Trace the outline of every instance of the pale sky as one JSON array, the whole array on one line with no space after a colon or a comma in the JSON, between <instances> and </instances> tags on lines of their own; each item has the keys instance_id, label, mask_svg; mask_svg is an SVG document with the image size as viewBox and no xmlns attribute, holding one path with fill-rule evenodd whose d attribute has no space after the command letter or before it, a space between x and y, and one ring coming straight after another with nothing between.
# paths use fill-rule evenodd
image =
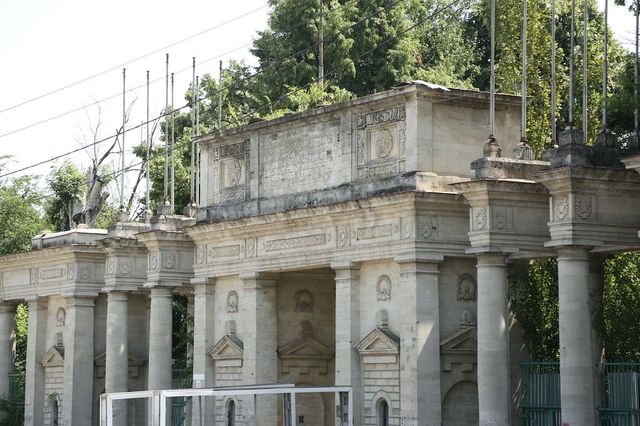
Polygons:
<instances>
[{"instance_id":1,"label":"pale sky","mask_svg":"<svg viewBox=\"0 0 640 426\"><path fill-rule=\"evenodd\" d=\"M184 104L183 94L191 80L191 64L193 55L198 62L208 61L197 66L197 74L209 73L218 76L218 60L243 59L255 63L246 47L266 25L267 13L266 0L206 1L185 0L180 2L164 0L113 0L100 2L88 0L0 0L0 111L34 97L112 68L117 68L97 78L5 112L0 112L0 155L9 154L14 157L7 170L14 170L79 147L79 139L90 138L89 123L97 120L98 108L94 106L7 136L2 135L68 111L120 93L122 89L122 65L132 59L159 50L147 58L127 64L127 88L144 85L146 69L150 70L152 79L162 79L151 86L151 116L159 114L164 104L165 53L170 53L170 70L176 73L175 105ZM616 34L629 49L633 47L634 16L624 8L610 5L610 23ZM105 137L114 133L121 120L122 97L118 96L100 103L103 121L100 137ZM145 87L127 92L128 102L136 96L130 125L139 124L146 115ZM247 13L247 16L167 49L163 47ZM140 141L140 132L127 133L128 148ZM80 152L71 157L74 162L86 165L88 156ZM47 174L50 164L33 169L32 173ZM601 10L605 0L598 0Z\"/></svg>"}]
</instances>

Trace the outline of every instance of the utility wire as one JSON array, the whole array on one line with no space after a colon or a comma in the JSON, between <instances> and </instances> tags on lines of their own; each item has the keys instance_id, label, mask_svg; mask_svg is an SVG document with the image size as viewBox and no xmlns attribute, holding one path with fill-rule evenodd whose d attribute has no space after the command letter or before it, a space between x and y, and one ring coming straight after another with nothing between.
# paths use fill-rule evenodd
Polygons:
<instances>
[{"instance_id":1,"label":"utility wire","mask_svg":"<svg viewBox=\"0 0 640 426\"><path fill-rule=\"evenodd\" d=\"M58 119L70 114L84 110L84 109L121 96L120 91L109 96L55 115L10 131L0 135L0 139ZM278 67L285 62L297 56L308 52L318 46L318 41L294 53L279 61L260 69L255 73L248 77L249 79L261 74L269 69ZM248 43L212 57L206 59L197 63L198 66L248 47L254 43ZM347 30L359 25L366 20L380 13L379 11L370 15L351 25ZM324 42L329 42L335 40L342 32L337 32L329 39ZM133 87L129 90L136 90L145 87L147 83L144 83ZM163 76L150 81L150 84L154 84L165 79ZM191 67L185 67L173 73L178 74L191 69ZM401 0L396 1L382 9L385 10L398 4ZM307 24L302 22L290 29L297 29ZM21 105L14 105L16 106L0 111L0 114L11 109ZM161 50L161 48L151 53L138 59L148 56ZM117 68L115 67L98 75L101 75ZM334 9L335 10L345 6L345 3ZM176 42L169 46L173 46L181 42ZM48 96L48 93L37 98ZM82 80L89 81L92 77ZM62 88L56 91L64 90ZM66 87L73 87L71 85Z\"/></svg>"},{"instance_id":2,"label":"utility wire","mask_svg":"<svg viewBox=\"0 0 640 426\"><path fill-rule=\"evenodd\" d=\"M0 114L14 109L59 92L86 82L110 72L123 67L129 64L140 60L192 39L200 36L215 29L218 29L235 21L250 15L267 7L269 7L266 4L206 29L177 41L120 64L114 66L110 68L79 80L53 90L18 103L0 110Z\"/></svg>"},{"instance_id":3,"label":"utility wire","mask_svg":"<svg viewBox=\"0 0 640 426\"><path fill-rule=\"evenodd\" d=\"M431 14L402 31L393 36L388 38L372 48L353 58L354 62L368 54L383 46L432 19L444 10L452 7L461 2L463 0L454 0L441 8L437 9ZM57 160L99 144L103 143L113 138L118 136L120 132L103 138L88 145L57 155L53 157L0 175L1 178L16 174ZM247 118L263 110L276 104L290 95L309 88L314 82L312 81L306 85L288 92L258 109L242 115L239 120ZM149 123L159 119L167 117L188 107L192 104L188 102L179 108L174 108L170 111L166 111L151 120L142 122L139 124L124 130L126 132L136 130ZM311 45L292 54L280 61L262 69L251 75L247 79L253 78L262 73L268 69L278 67L291 58L296 56L311 49L319 43L316 42ZM361 19L354 24L349 29L356 26L390 8L403 0L397 0L392 3ZM325 74L325 79L330 76L337 75L341 69L339 68ZM227 89L223 88L215 91L208 95L212 97ZM196 100L199 102L207 99L206 95ZM334 39L340 35L338 31L330 40ZM174 146L181 146L183 142L179 142ZM145 162L138 162L137 166L141 165Z\"/></svg>"}]
</instances>

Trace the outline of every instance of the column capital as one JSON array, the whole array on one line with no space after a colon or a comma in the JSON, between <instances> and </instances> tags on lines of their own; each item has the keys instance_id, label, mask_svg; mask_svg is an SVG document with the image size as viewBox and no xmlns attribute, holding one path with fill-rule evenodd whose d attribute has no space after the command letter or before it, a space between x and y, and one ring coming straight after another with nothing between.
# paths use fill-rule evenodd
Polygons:
<instances>
[{"instance_id":1,"label":"column capital","mask_svg":"<svg viewBox=\"0 0 640 426\"><path fill-rule=\"evenodd\" d=\"M190 281L194 288L194 293L195 291L196 286L214 286L217 280L217 277L212 277L208 276L206 277L196 277L191 279Z\"/></svg>"},{"instance_id":2,"label":"column capital","mask_svg":"<svg viewBox=\"0 0 640 426\"><path fill-rule=\"evenodd\" d=\"M65 296L66 307L95 307L95 298L88 296Z\"/></svg>"},{"instance_id":3,"label":"column capital","mask_svg":"<svg viewBox=\"0 0 640 426\"><path fill-rule=\"evenodd\" d=\"M29 297L25 298L29 310L35 310L37 309L46 310L48 306L48 297L42 297L32 296L34 297Z\"/></svg>"},{"instance_id":4,"label":"column capital","mask_svg":"<svg viewBox=\"0 0 640 426\"><path fill-rule=\"evenodd\" d=\"M487 252L485 253L481 253L476 256L477 260L477 266L506 266L508 254L499 252Z\"/></svg>"},{"instance_id":5,"label":"column capital","mask_svg":"<svg viewBox=\"0 0 640 426\"><path fill-rule=\"evenodd\" d=\"M255 271L250 271L246 272L241 272L238 277L243 281L245 289L260 288L271 287L275 287L277 283L278 274L276 273Z\"/></svg>"},{"instance_id":6,"label":"column capital","mask_svg":"<svg viewBox=\"0 0 640 426\"><path fill-rule=\"evenodd\" d=\"M0 313L10 313L15 312L17 307L17 303L13 302L0 302Z\"/></svg>"},{"instance_id":7,"label":"column capital","mask_svg":"<svg viewBox=\"0 0 640 426\"><path fill-rule=\"evenodd\" d=\"M583 246L557 246L558 259L565 259L572 260L570 259L581 260L589 260L589 254L591 247Z\"/></svg>"},{"instance_id":8,"label":"column capital","mask_svg":"<svg viewBox=\"0 0 640 426\"><path fill-rule=\"evenodd\" d=\"M330 263L330 265L331 269L336 270L359 270L361 266L361 263L348 260L335 260Z\"/></svg>"},{"instance_id":9,"label":"column capital","mask_svg":"<svg viewBox=\"0 0 640 426\"><path fill-rule=\"evenodd\" d=\"M128 296L129 292L125 291L110 291L108 292L107 293L107 298L109 302L114 301L119 301L124 302L128 301Z\"/></svg>"},{"instance_id":10,"label":"column capital","mask_svg":"<svg viewBox=\"0 0 640 426\"><path fill-rule=\"evenodd\" d=\"M157 298L167 297L171 298L173 296L173 292L171 288L167 287L152 287L150 293L150 298L159 297Z\"/></svg>"},{"instance_id":11,"label":"column capital","mask_svg":"<svg viewBox=\"0 0 640 426\"><path fill-rule=\"evenodd\" d=\"M399 255L394 258L394 260L400 267L400 271L401 275L414 273L437 274L439 273L438 269L440 264L444 260L444 256L440 255L427 255L412 253Z\"/></svg>"}]
</instances>

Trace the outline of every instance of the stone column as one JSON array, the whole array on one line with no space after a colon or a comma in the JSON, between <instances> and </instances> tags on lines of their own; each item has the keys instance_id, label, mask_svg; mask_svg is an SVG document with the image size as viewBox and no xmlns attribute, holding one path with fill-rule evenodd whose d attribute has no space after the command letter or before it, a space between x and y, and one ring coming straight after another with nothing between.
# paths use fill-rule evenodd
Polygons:
<instances>
[{"instance_id":1,"label":"stone column","mask_svg":"<svg viewBox=\"0 0 640 426\"><path fill-rule=\"evenodd\" d=\"M215 288L215 279L201 278L192 279L194 299L193 362L193 388L210 388L214 386L214 368L212 359L207 353L209 348L216 343L214 332ZM211 397L203 398L192 398L192 425L205 424L206 419L213 419L214 414L215 398Z\"/></svg>"},{"instance_id":2,"label":"stone column","mask_svg":"<svg viewBox=\"0 0 640 426\"><path fill-rule=\"evenodd\" d=\"M94 353L94 297L66 297L66 321L64 345L65 351L64 358L64 381L63 390L62 413L65 425L72 426L90 425L92 421L92 408L98 404L93 399Z\"/></svg>"},{"instance_id":3,"label":"stone column","mask_svg":"<svg viewBox=\"0 0 640 426\"><path fill-rule=\"evenodd\" d=\"M441 424L440 356L438 266L439 260L429 260L417 259L413 256L403 256L395 258L400 267L400 283L398 291L403 309L400 336L400 375L401 423L405 425L428 426Z\"/></svg>"},{"instance_id":4,"label":"stone column","mask_svg":"<svg viewBox=\"0 0 640 426\"><path fill-rule=\"evenodd\" d=\"M479 423L482 426L506 426L510 424L510 395L509 376L508 321L507 291L508 281L506 258L505 254L495 253L486 253L477 256L477 281L478 285L477 294L478 331L477 354L478 382Z\"/></svg>"},{"instance_id":5,"label":"stone column","mask_svg":"<svg viewBox=\"0 0 640 426\"><path fill-rule=\"evenodd\" d=\"M362 403L363 399L361 375L360 356L353 346L360 341L360 307L359 303L360 283L360 264L346 261L342 262L334 262L330 265L335 272L336 289L335 298L335 386L351 386L353 390L353 410L354 416L353 425L358 426L362 424ZM336 398L336 406L340 403Z\"/></svg>"},{"instance_id":6,"label":"stone column","mask_svg":"<svg viewBox=\"0 0 640 426\"><path fill-rule=\"evenodd\" d=\"M0 303L0 397L9 397L9 385L10 381L9 376L13 371L12 333L14 331L16 306L11 304Z\"/></svg>"},{"instance_id":7,"label":"stone column","mask_svg":"<svg viewBox=\"0 0 640 426\"><path fill-rule=\"evenodd\" d=\"M148 369L148 390L172 389L172 292L170 288L156 287L152 287L150 294L151 303L150 309L149 346Z\"/></svg>"},{"instance_id":8,"label":"stone column","mask_svg":"<svg viewBox=\"0 0 640 426\"><path fill-rule=\"evenodd\" d=\"M41 364L40 361L46 350L47 309L48 305L48 298L41 298L28 301L28 328L25 383L25 405L24 426L35 426L44 424L43 414L44 402L45 398L44 391L44 369Z\"/></svg>"},{"instance_id":9,"label":"stone column","mask_svg":"<svg viewBox=\"0 0 640 426\"><path fill-rule=\"evenodd\" d=\"M278 374L277 351L277 314L276 305L277 283L274 275L263 273L250 272L239 274L244 283L243 299L241 303L244 326L243 341L244 345L243 354L243 383L248 385L255 384L273 384L277 382ZM245 406L254 417L254 424L259 426L276 425L277 417L277 398L273 396L260 396L255 399L258 406L253 407L253 401L250 397L245 400Z\"/></svg>"},{"instance_id":10,"label":"stone column","mask_svg":"<svg viewBox=\"0 0 640 426\"><path fill-rule=\"evenodd\" d=\"M589 290L589 265L588 250L583 247L567 247L558 248L559 314L560 352L561 411L563 424L570 426L578 425L589 426L596 425L595 387L594 383L595 361L593 357L592 324Z\"/></svg>"},{"instance_id":11,"label":"stone column","mask_svg":"<svg viewBox=\"0 0 640 426\"><path fill-rule=\"evenodd\" d=\"M105 392L123 392L128 391L128 322L127 318L128 314L128 293L123 291L111 291L106 294L108 299L107 310L106 357L105 384ZM113 422L114 426L126 425L127 419L127 401L114 401L113 409Z\"/></svg>"}]
</instances>

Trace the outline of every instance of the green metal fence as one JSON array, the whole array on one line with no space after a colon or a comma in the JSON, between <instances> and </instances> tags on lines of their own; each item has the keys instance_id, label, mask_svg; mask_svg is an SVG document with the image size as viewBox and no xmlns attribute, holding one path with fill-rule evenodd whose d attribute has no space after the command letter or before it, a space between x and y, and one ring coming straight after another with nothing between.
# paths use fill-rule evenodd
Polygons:
<instances>
[{"instance_id":1,"label":"green metal fence","mask_svg":"<svg viewBox=\"0 0 640 426\"><path fill-rule=\"evenodd\" d=\"M521 411L522 423L525 426L561 426L560 407L560 374L558 361L528 361L519 364L524 371L524 394L519 406Z\"/></svg>"},{"instance_id":2,"label":"green metal fence","mask_svg":"<svg viewBox=\"0 0 640 426\"><path fill-rule=\"evenodd\" d=\"M603 404L600 408L601 419L603 426L640 426L640 363L634 362L624 362L606 361L603 366L604 384Z\"/></svg>"},{"instance_id":3,"label":"green metal fence","mask_svg":"<svg viewBox=\"0 0 640 426\"><path fill-rule=\"evenodd\" d=\"M172 426L184 426L187 414L187 397L183 398L171 398L172 414ZM172 369L172 389L182 389L191 388L191 378L188 370L180 369Z\"/></svg>"}]
</instances>

